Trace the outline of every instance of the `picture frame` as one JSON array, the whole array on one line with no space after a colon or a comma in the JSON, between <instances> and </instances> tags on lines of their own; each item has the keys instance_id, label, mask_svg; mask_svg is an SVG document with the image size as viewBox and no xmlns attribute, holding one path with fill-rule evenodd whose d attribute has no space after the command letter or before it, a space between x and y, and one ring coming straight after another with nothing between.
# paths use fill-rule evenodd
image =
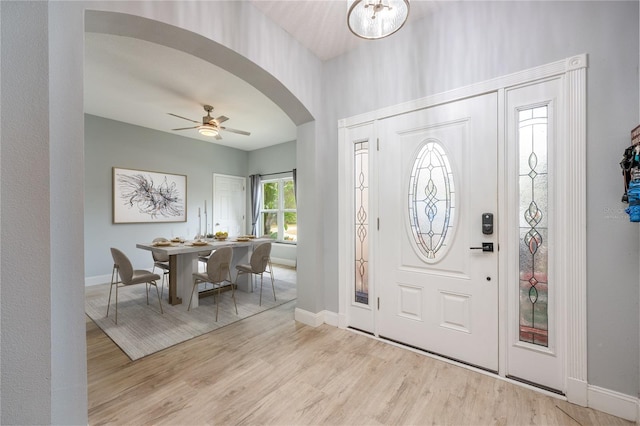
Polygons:
<instances>
[{"instance_id":1,"label":"picture frame","mask_svg":"<svg viewBox=\"0 0 640 426\"><path fill-rule=\"evenodd\" d=\"M187 222L187 175L113 167L112 173L113 213L113 224L136 223L152 223Z\"/></svg>"}]
</instances>

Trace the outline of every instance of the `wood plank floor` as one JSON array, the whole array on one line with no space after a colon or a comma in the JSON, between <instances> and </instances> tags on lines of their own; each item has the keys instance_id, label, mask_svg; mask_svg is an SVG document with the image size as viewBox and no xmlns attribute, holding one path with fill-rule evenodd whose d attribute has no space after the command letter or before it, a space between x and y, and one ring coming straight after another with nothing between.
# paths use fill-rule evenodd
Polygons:
<instances>
[{"instance_id":1,"label":"wood plank floor","mask_svg":"<svg viewBox=\"0 0 640 426\"><path fill-rule=\"evenodd\" d=\"M200 425L211 424L272 425L629 425L633 423L590 409L579 407L500 380L383 343L352 332L325 325L314 328L294 322L294 301L133 362L88 318L87 323L87 342L89 409L89 424L94 425L106 424L131 425L145 424Z\"/></svg>"}]
</instances>

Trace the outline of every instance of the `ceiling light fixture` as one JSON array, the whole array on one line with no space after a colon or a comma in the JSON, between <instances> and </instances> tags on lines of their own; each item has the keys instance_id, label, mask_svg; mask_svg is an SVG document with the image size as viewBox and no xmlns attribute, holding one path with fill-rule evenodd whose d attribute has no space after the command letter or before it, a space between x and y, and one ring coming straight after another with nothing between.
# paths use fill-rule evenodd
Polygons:
<instances>
[{"instance_id":1,"label":"ceiling light fixture","mask_svg":"<svg viewBox=\"0 0 640 426\"><path fill-rule=\"evenodd\" d=\"M409 0L354 0L348 10L347 20L348 26L352 33L359 37L366 39L378 39L386 37L396 32L403 26L407 19L410 7Z\"/></svg>"},{"instance_id":2,"label":"ceiling light fixture","mask_svg":"<svg viewBox=\"0 0 640 426\"><path fill-rule=\"evenodd\" d=\"M204 136L213 137L217 136L219 133L217 128L213 126L208 124L203 124L205 125L198 126L198 132Z\"/></svg>"}]
</instances>

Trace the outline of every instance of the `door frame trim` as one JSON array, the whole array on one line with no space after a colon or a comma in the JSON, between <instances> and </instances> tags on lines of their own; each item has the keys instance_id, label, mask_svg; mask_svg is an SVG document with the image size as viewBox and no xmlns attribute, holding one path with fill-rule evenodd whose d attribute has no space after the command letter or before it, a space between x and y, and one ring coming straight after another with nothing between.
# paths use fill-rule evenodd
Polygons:
<instances>
[{"instance_id":1,"label":"door frame trim","mask_svg":"<svg viewBox=\"0 0 640 426\"><path fill-rule=\"evenodd\" d=\"M338 257L339 299L338 326L348 328L349 322L348 306L351 296L349 292L350 266L353 254L349 249L352 245L353 235L349 213L351 196L349 186L342 184L349 181L351 150L350 129L369 124L372 131L371 140L377 139L376 120L492 92L498 92L498 140L499 160L498 190L506 193L505 171L503 165L506 147L505 134L505 91L512 87L554 77L562 77L565 104L559 114L565 120L557 139L565 142L558 147L558 168L556 184L556 191L567 196L556 206L559 212L557 224L558 241L563 241L555 256L559 260L556 277L558 281L566 283L559 300L561 304L559 311L567 312L565 321L558 326L565 326L565 362L566 396L569 401L587 407L587 352L586 253L586 70L588 66L588 54L581 54L555 62L449 91L343 119L338 121L339 143L338 149L339 193L339 252ZM506 318L507 299L506 284L507 280L506 263L500 254L499 259L499 318ZM506 322L502 319L499 323L499 354L500 376L505 375L506 340ZM499 197L499 210L502 215L506 208L504 197ZM377 212L370 212L371 217L377 216ZM500 233L501 240L505 233Z\"/></svg>"}]
</instances>

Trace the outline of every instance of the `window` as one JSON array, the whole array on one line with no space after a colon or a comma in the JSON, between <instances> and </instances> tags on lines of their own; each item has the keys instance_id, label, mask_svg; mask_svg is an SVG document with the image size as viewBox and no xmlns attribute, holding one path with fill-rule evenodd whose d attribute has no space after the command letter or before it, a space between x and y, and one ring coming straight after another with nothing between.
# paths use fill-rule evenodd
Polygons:
<instances>
[{"instance_id":1,"label":"window","mask_svg":"<svg viewBox=\"0 0 640 426\"><path fill-rule=\"evenodd\" d=\"M447 154L441 144L435 140L423 144L414 162L409 182L408 201L409 220L415 245L425 261L429 263L439 260L443 255L453 237L453 229L456 207L456 196L453 173Z\"/></svg>"},{"instance_id":2,"label":"window","mask_svg":"<svg viewBox=\"0 0 640 426\"><path fill-rule=\"evenodd\" d=\"M354 143L354 172L355 228L355 298L355 302L366 304L369 302L368 279L369 244L368 243L368 219L369 213L368 209L369 203L368 194L369 186L369 175L368 170L369 158L368 141Z\"/></svg>"},{"instance_id":3,"label":"window","mask_svg":"<svg viewBox=\"0 0 640 426\"><path fill-rule=\"evenodd\" d=\"M281 178L283 179L266 180L262 182L261 230L263 235L269 235L270 237L279 241L292 242L297 241L297 216L294 183L292 178Z\"/></svg>"},{"instance_id":4,"label":"window","mask_svg":"<svg viewBox=\"0 0 640 426\"><path fill-rule=\"evenodd\" d=\"M520 236L519 261L520 271L520 329L519 336L521 341L548 347L548 290L551 283L548 282L548 191L548 160L547 156L548 146L548 106L543 106L519 111L519 150Z\"/></svg>"}]
</instances>

